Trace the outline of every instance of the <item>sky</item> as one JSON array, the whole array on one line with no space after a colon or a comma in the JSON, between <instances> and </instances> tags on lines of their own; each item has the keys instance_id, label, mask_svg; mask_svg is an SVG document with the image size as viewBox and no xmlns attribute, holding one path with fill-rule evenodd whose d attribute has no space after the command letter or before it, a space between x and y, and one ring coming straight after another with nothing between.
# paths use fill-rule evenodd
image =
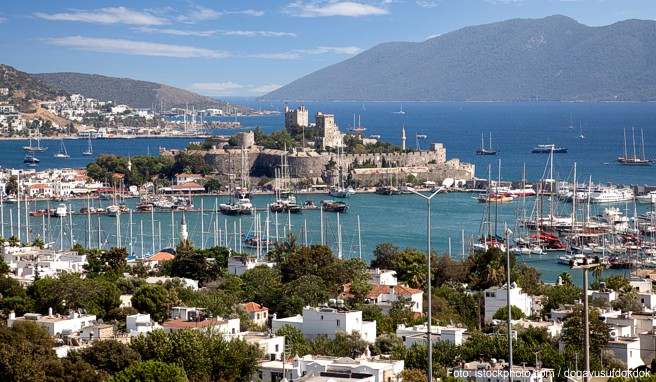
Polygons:
<instances>
[{"instance_id":1,"label":"sky","mask_svg":"<svg viewBox=\"0 0 656 382\"><path fill-rule=\"evenodd\" d=\"M466 27L518 18L535 19L557 14L568 16L587 26L603 26L627 19L656 20L656 3L652 0L303 0L160 0L156 1L58 0L3 0L0 10L0 62L29 73L58 72L75 72L129 78L160 83L215 97L258 97L315 71L347 59L379 44L392 41L421 42Z\"/></svg>"}]
</instances>

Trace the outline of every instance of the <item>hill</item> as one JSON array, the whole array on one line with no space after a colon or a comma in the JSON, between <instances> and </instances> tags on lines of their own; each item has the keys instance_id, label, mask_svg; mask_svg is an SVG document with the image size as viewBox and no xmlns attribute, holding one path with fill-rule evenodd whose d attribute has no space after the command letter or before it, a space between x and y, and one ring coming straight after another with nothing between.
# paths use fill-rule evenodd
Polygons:
<instances>
[{"instance_id":1,"label":"hill","mask_svg":"<svg viewBox=\"0 0 656 382\"><path fill-rule=\"evenodd\" d=\"M9 94L0 98L2 100L18 106L19 110L23 112L32 111L36 109L35 101L41 101L54 100L57 96L66 95L66 92L55 88L24 72L19 71L12 67L7 65L0 64L0 88L7 88Z\"/></svg>"},{"instance_id":2,"label":"hill","mask_svg":"<svg viewBox=\"0 0 656 382\"><path fill-rule=\"evenodd\" d=\"M312 73L260 98L266 100L339 101L526 101L531 100L550 101L656 101L656 21L628 20L607 26L588 27L560 14L540 19L516 19L484 25L468 27L417 43L395 42L380 44L349 59Z\"/></svg>"},{"instance_id":3,"label":"hill","mask_svg":"<svg viewBox=\"0 0 656 382\"><path fill-rule=\"evenodd\" d=\"M247 112L248 108L234 105L205 96L177 88L157 83L124 78L117 78L94 74L59 72L61 73L46 73L32 74L38 79L52 86L66 91L73 94L81 94L88 97L104 100L139 108L152 108L167 110L171 108L183 108L187 106L199 109L215 108L225 110L237 110L241 112Z\"/></svg>"}]
</instances>

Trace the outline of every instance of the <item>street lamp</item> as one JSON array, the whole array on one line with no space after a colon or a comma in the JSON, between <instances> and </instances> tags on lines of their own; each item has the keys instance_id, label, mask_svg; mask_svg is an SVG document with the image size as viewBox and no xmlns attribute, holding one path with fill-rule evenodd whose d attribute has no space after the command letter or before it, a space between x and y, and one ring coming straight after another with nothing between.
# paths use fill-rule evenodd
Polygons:
<instances>
[{"instance_id":1,"label":"street lamp","mask_svg":"<svg viewBox=\"0 0 656 382\"><path fill-rule=\"evenodd\" d=\"M507 325L508 335L509 369L509 380L512 381L512 367L513 363L512 352L512 336L511 307L510 298L511 278L510 274L511 270L510 265L509 236L513 233L510 229L506 227L505 231L506 267L507 307Z\"/></svg>"},{"instance_id":2,"label":"street lamp","mask_svg":"<svg viewBox=\"0 0 656 382\"><path fill-rule=\"evenodd\" d=\"M427 325L427 355L428 359L427 368L427 374L429 382L432 382L432 351L431 328L431 322L432 318L431 311L431 237L430 233L431 219L431 199L444 189L441 187L434 192L429 196L426 196L412 189L410 191L423 198L427 201L427 257L428 255L427 264L427 285L428 283L427 292L428 293L427 300L427 314L428 318Z\"/></svg>"},{"instance_id":3,"label":"street lamp","mask_svg":"<svg viewBox=\"0 0 656 382\"><path fill-rule=\"evenodd\" d=\"M589 376L590 366L589 362L590 358L589 351L590 351L589 334L588 290L588 269L594 268L602 265L598 256L595 257L591 264L589 258L584 258L582 264L576 264L576 260L572 259L570 261L570 269L583 269L583 318L584 350L584 365L583 376L585 382L589 382Z\"/></svg>"}]
</instances>

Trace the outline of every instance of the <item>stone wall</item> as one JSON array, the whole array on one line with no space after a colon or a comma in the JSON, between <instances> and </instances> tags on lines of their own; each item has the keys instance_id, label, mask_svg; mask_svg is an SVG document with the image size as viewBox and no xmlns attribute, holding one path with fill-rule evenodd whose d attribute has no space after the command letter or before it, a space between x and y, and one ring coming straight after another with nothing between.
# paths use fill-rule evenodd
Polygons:
<instances>
[{"instance_id":1,"label":"stone wall","mask_svg":"<svg viewBox=\"0 0 656 382\"><path fill-rule=\"evenodd\" d=\"M462 163L456 158L446 161L446 151L441 144L433 144L430 151L424 151L404 153L369 154L348 154L339 158L336 153L325 152L320 154L312 150L289 152L278 150L255 148L245 150L246 154L247 168L260 172L267 171L270 176L274 174L277 167L281 165L281 155L286 155L291 178L300 178L317 179L325 176L330 162L335 162L336 168L340 165L344 168L346 176L348 171L352 179L374 184L380 180L388 179L391 173L395 173L399 179L405 179L409 173L420 179L436 181L440 182L446 178L472 179L474 175L474 165L467 163ZM242 151L238 149L223 149L211 150L205 154L205 162L224 175L231 173L238 174L241 168L242 158ZM358 171L357 167L366 163L374 166L381 171ZM361 170L373 170L369 168Z\"/></svg>"}]
</instances>

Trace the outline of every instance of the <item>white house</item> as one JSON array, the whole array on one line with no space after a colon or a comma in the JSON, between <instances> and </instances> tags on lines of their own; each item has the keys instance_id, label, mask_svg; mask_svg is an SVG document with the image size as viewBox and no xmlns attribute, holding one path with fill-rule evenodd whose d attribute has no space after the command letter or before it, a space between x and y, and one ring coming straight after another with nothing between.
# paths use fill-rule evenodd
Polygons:
<instances>
[{"instance_id":1,"label":"white house","mask_svg":"<svg viewBox=\"0 0 656 382\"><path fill-rule=\"evenodd\" d=\"M607 343L607 348L613 352L616 358L617 358L626 364L628 369L632 369L644 365L641 356L641 342L639 337L612 337L613 339Z\"/></svg>"},{"instance_id":2,"label":"white house","mask_svg":"<svg viewBox=\"0 0 656 382\"><path fill-rule=\"evenodd\" d=\"M249 302L240 305L245 308L248 313L249 317L255 324L260 325L266 325L269 317L268 308L254 302Z\"/></svg>"},{"instance_id":3,"label":"white house","mask_svg":"<svg viewBox=\"0 0 656 382\"><path fill-rule=\"evenodd\" d=\"M173 307L171 310L171 320L163 323L163 329L168 333L176 332L184 329L207 330L212 330L224 333L227 340L233 335L240 333L240 318L232 319L211 318L203 309L192 307Z\"/></svg>"},{"instance_id":4,"label":"white house","mask_svg":"<svg viewBox=\"0 0 656 382\"><path fill-rule=\"evenodd\" d=\"M467 329L448 326L431 325L431 342L434 343L441 341L445 341L456 345L460 345L470 336L465 333ZM403 324L397 325L396 335L401 338L407 348L411 347L413 344L417 343L425 345L427 342L427 324L425 323L421 325L415 325L411 327L407 327Z\"/></svg>"},{"instance_id":5,"label":"white house","mask_svg":"<svg viewBox=\"0 0 656 382\"><path fill-rule=\"evenodd\" d=\"M394 382L400 380L400 374L404 369L404 362L400 360L389 360L362 358L354 359L347 357L338 357L306 355L301 358L296 356L293 361L284 363L285 373L285 378L296 381L304 378L323 375L324 378L316 380L321 381L336 380L334 381L351 380L377 382ZM254 377L264 382L278 381L282 378L283 362L261 362Z\"/></svg>"},{"instance_id":6,"label":"white house","mask_svg":"<svg viewBox=\"0 0 656 382\"><path fill-rule=\"evenodd\" d=\"M203 176L199 174L194 174L183 173L175 175L175 180L174 184L179 185L185 184L191 182L197 182L203 178Z\"/></svg>"},{"instance_id":7,"label":"white house","mask_svg":"<svg viewBox=\"0 0 656 382\"><path fill-rule=\"evenodd\" d=\"M250 344L257 344L269 361L281 361L285 358L283 354L285 347L285 336L279 336L265 332L259 332L245 331L247 332L242 332L234 336L234 338L239 338Z\"/></svg>"},{"instance_id":8,"label":"white house","mask_svg":"<svg viewBox=\"0 0 656 382\"><path fill-rule=\"evenodd\" d=\"M369 281L370 284L389 285L397 285L397 280L395 271L376 268L377 269L368 269L367 272L371 277Z\"/></svg>"},{"instance_id":9,"label":"white house","mask_svg":"<svg viewBox=\"0 0 656 382\"><path fill-rule=\"evenodd\" d=\"M371 291L367 296L364 303L380 306L383 312L387 314L391 308L393 302L396 302L402 300L407 300L410 305L411 310L416 313L423 313L423 291L402 285L386 285L374 284Z\"/></svg>"},{"instance_id":10,"label":"white house","mask_svg":"<svg viewBox=\"0 0 656 382\"><path fill-rule=\"evenodd\" d=\"M162 326L155 322L151 320L150 314L137 314L133 315L126 315L126 330L130 336L138 336L142 334L146 334L156 329L162 329Z\"/></svg>"},{"instance_id":11,"label":"white house","mask_svg":"<svg viewBox=\"0 0 656 382\"><path fill-rule=\"evenodd\" d=\"M508 290L505 284L501 287L493 287L485 290L485 321L491 321L493 316L500 308L507 307L507 292ZM526 316L530 316L532 313L532 298L527 294L521 292L521 288L514 283L512 283L510 289L510 300L512 305L520 309Z\"/></svg>"},{"instance_id":12,"label":"white house","mask_svg":"<svg viewBox=\"0 0 656 382\"><path fill-rule=\"evenodd\" d=\"M239 276L243 275L246 271L254 268L260 265L265 265L271 268L273 267L275 263L266 261L259 259L255 256L232 256L228 258L228 272L235 275Z\"/></svg>"},{"instance_id":13,"label":"white house","mask_svg":"<svg viewBox=\"0 0 656 382\"><path fill-rule=\"evenodd\" d=\"M7 322L7 327L12 327L15 322L26 321L31 321L35 322L40 326L46 328L51 336L61 335L67 332L72 334L79 332L84 328L96 324L96 315L90 315L80 314L76 312L66 316L57 314L55 315L50 314L46 316L36 313L27 313L21 317L16 317L14 312L10 312Z\"/></svg>"},{"instance_id":14,"label":"white house","mask_svg":"<svg viewBox=\"0 0 656 382\"><path fill-rule=\"evenodd\" d=\"M645 308L646 310L653 311L656 309L656 294L652 291L648 291L646 292L639 292L638 294L638 298L641 303Z\"/></svg>"},{"instance_id":15,"label":"white house","mask_svg":"<svg viewBox=\"0 0 656 382\"><path fill-rule=\"evenodd\" d=\"M371 343L375 342L376 336L376 321L368 322L362 320L362 312L330 307L304 307L302 316L299 315L292 317L277 319L274 314L272 324L272 329L274 333L286 325L300 329L306 337L313 338L321 334L325 334L329 338L335 338L337 332L342 331L348 333L355 331L359 332L363 339Z\"/></svg>"}]
</instances>

